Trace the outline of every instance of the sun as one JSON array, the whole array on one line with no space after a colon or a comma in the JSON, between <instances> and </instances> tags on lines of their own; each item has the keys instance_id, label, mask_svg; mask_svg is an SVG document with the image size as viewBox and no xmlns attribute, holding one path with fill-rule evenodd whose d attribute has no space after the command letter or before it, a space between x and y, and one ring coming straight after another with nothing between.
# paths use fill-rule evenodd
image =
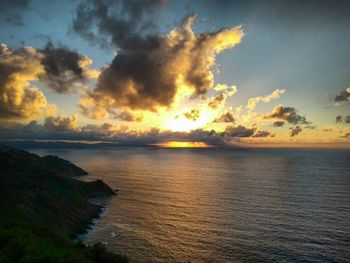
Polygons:
<instances>
[{"instance_id":1,"label":"sun","mask_svg":"<svg viewBox=\"0 0 350 263\"><path fill-rule=\"evenodd\" d=\"M168 130L175 131L184 132L188 132L205 127L210 122L213 117L213 113L209 111L202 111L200 116L199 118L195 120L189 119L182 115L177 115L177 117L173 118L166 119L164 122L163 127Z\"/></svg>"},{"instance_id":2,"label":"sun","mask_svg":"<svg viewBox=\"0 0 350 263\"><path fill-rule=\"evenodd\" d=\"M189 132L200 127L200 125L197 121L193 121L188 119L184 117L180 117L175 119L170 119L165 122L165 127L170 130L174 131L185 132Z\"/></svg>"}]
</instances>

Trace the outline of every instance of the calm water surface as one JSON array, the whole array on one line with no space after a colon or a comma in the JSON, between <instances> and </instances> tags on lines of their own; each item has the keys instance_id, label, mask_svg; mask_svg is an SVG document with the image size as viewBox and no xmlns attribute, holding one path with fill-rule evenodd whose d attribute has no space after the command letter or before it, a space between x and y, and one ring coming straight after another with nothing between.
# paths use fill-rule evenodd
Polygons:
<instances>
[{"instance_id":1,"label":"calm water surface","mask_svg":"<svg viewBox=\"0 0 350 263\"><path fill-rule=\"evenodd\" d=\"M121 189L117 196L107 200L108 208L106 213L97 223L94 229L83 238L87 243L99 241L106 242L109 249L126 255L134 262L345 262L350 262L350 150L254 149L233 150L215 149L164 149L142 148L115 148L111 149L77 150L32 150L40 154L54 154L73 161L90 173L90 178L101 178L113 188Z\"/></svg>"}]
</instances>

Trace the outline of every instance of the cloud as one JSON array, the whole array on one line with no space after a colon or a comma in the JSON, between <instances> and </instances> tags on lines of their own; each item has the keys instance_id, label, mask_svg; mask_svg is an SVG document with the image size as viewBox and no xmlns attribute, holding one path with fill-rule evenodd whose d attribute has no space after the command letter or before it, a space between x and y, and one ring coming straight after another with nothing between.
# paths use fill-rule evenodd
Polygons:
<instances>
[{"instance_id":1,"label":"cloud","mask_svg":"<svg viewBox=\"0 0 350 263\"><path fill-rule=\"evenodd\" d=\"M80 127L76 127L76 119L73 115L69 117L49 118L43 124L39 124L35 121L32 121L27 124L16 122L9 122L4 125L2 122L0 125L0 139L12 140L17 139L44 140L72 140L95 141L106 141L129 144L130 145L145 145L165 142L170 141L190 141L205 142L214 145L221 145L225 144L225 139L221 134L214 131L207 131L200 129L194 130L190 132L178 132L153 128L145 130L131 130L126 126L109 123L105 123L100 125L90 124Z\"/></svg>"},{"instance_id":2,"label":"cloud","mask_svg":"<svg viewBox=\"0 0 350 263\"><path fill-rule=\"evenodd\" d=\"M197 109L193 109L189 111L191 112L187 112L183 113L184 117L185 117L190 120L195 121L200 118L200 110L196 108Z\"/></svg>"},{"instance_id":3,"label":"cloud","mask_svg":"<svg viewBox=\"0 0 350 263\"><path fill-rule=\"evenodd\" d=\"M350 138L350 132L349 132L343 135L339 137L341 138Z\"/></svg>"},{"instance_id":4,"label":"cloud","mask_svg":"<svg viewBox=\"0 0 350 263\"><path fill-rule=\"evenodd\" d=\"M247 128L241 125L237 125L239 126L227 126L224 132L224 135L230 137L251 137L255 133L256 129L255 127L251 128Z\"/></svg>"},{"instance_id":5,"label":"cloud","mask_svg":"<svg viewBox=\"0 0 350 263\"><path fill-rule=\"evenodd\" d=\"M40 80L44 83L50 88L58 93L65 93L70 92L87 82L88 78L93 77L97 77L98 72L88 68L92 64L92 60L76 51L69 50L67 47L62 46L55 48L52 43L48 43L44 49L40 51L43 56L42 57L41 62L44 68L44 74L40 74Z\"/></svg>"},{"instance_id":6,"label":"cloud","mask_svg":"<svg viewBox=\"0 0 350 263\"><path fill-rule=\"evenodd\" d=\"M336 123L342 123L343 120L341 115L337 115L336 118Z\"/></svg>"},{"instance_id":7,"label":"cloud","mask_svg":"<svg viewBox=\"0 0 350 263\"><path fill-rule=\"evenodd\" d=\"M302 132L302 128L299 126L295 126L297 127L291 128L290 132L290 136L293 137L297 135Z\"/></svg>"},{"instance_id":8,"label":"cloud","mask_svg":"<svg viewBox=\"0 0 350 263\"><path fill-rule=\"evenodd\" d=\"M88 124L78 128L76 115L66 117L46 118L43 124L33 121L26 124L15 122L0 123L0 139L11 140L17 139L44 140L70 140L93 141L106 141L132 145L145 145L168 142L169 141L181 141L204 142L213 145L226 145L234 141L238 141L242 138L252 137L251 138L271 137L274 135L267 131L258 131L256 126L249 128L242 126L228 126L224 132L218 132L214 130L209 130L198 129L187 132L165 130L161 130L157 128L151 128L144 130L130 129L124 125L117 125L112 123L94 124Z\"/></svg>"},{"instance_id":9,"label":"cloud","mask_svg":"<svg viewBox=\"0 0 350 263\"><path fill-rule=\"evenodd\" d=\"M224 132L221 133L221 136L232 138L249 138L247 137L254 138L273 137L275 135L268 131L262 130L258 130L258 129L257 125L253 125L250 129L242 125L235 126L231 125L233 126L228 126L226 127Z\"/></svg>"},{"instance_id":10,"label":"cloud","mask_svg":"<svg viewBox=\"0 0 350 263\"><path fill-rule=\"evenodd\" d=\"M114 115L114 118L124 121L129 122L142 122L143 120L143 115L137 115L131 112L125 111L123 111Z\"/></svg>"},{"instance_id":11,"label":"cloud","mask_svg":"<svg viewBox=\"0 0 350 263\"><path fill-rule=\"evenodd\" d=\"M350 123L350 115L346 115L348 116L345 116L345 118L344 122L348 124Z\"/></svg>"},{"instance_id":12,"label":"cloud","mask_svg":"<svg viewBox=\"0 0 350 263\"><path fill-rule=\"evenodd\" d=\"M100 125L90 124L88 124L82 127L81 129L82 133L91 134L96 134L96 136L113 136L119 129L116 125L109 123L104 123Z\"/></svg>"},{"instance_id":13,"label":"cloud","mask_svg":"<svg viewBox=\"0 0 350 263\"><path fill-rule=\"evenodd\" d=\"M272 92L272 93L268 95L263 97L261 96L253 98L251 98L248 100L247 107L249 110L254 110L256 106L259 102L263 102L266 103L271 101L274 100L278 99L285 91L284 89L277 89Z\"/></svg>"},{"instance_id":14,"label":"cloud","mask_svg":"<svg viewBox=\"0 0 350 263\"><path fill-rule=\"evenodd\" d=\"M0 5L1 9L0 10L1 18L2 22L6 22L12 24L16 26L20 26L24 24L23 23L21 15L21 11L27 9L29 0L0 0Z\"/></svg>"},{"instance_id":15,"label":"cloud","mask_svg":"<svg viewBox=\"0 0 350 263\"><path fill-rule=\"evenodd\" d=\"M345 122L343 123L349 124L350 122L350 115L343 116L341 115L337 115L336 118L336 123L340 123Z\"/></svg>"},{"instance_id":16,"label":"cloud","mask_svg":"<svg viewBox=\"0 0 350 263\"><path fill-rule=\"evenodd\" d=\"M64 117L59 116L55 117L49 117L45 118L44 125L43 125L47 130L52 131L78 131L79 129L77 123L77 118L76 116L72 116Z\"/></svg>"},{"instance_id":17,"label":"cloud","mask_svg":"<svg viewBox=\"0 0 350 263\"><path fill-rule=\"evenodd\" d=\"M214 120L215 123L231 123L235 122L235 119L232 113L231 112L227 112L223 114L219 117Z\"/></svg>"},{"instance_id":18,"label":"cloud","mask_svg":"<svg viewBox=\"0 0 350 263\"><path fill-rule=\"evenodd\" d=\"M44 93L30 83L36 81L41 82L58 93L62 93L70 91L79 84L83 85L87 79L96 75L96 72L88 67L93 62L87 57L63 47L55 48L52 44L48 44L45 49L39 50L32 47L24 47L13 50L4 44L0 44L0 119L10 118L27 120L36 118L42 115L52 115L55 106L47 103Z\"/></svg>"},{"instance_id":19,"label":"cloud","mask_svg":"<svg viewBox=\"0 0 350 263\"><path fill-rule=\"evenodd\" d=\"M330 126L325 126L319 129L319 130L323 132L333 132L334 130L334 128Z\"/></svg>"},{"instance_id":20,"label":"cloud","mask_svg":"<svg viewBox=\"0 0 350 263\"><path fill-rule=\"evenodd\" d=\"M303 127L306 129L308 129L315 130L316 128L316 126L314 125L308 125Z\"/></svg>"},{"instance_id":21,"label":"cloud","mask_svg":"<svg viewBox=\"0 0 350 263\"><path fill-rule=\"evenodd\" d=\"M98 79L96 88L91 92L85 94L80 104L86 114L94 116L94 111L103 111L107 113L112 110L123 108L123 109L157 111L159 107L167 108L171 107L177 94L181 90L186 90L190 92L193 99L206 94L213 85L213 74L211 70L215 62L216 55L226 49L231 48L240 42L244 34L240 27L234 27L213 32L207 32L195 34L192 29L192 24L195 18L194 16L187 16L181 26L171 31L168 35L162 36L157 34L144 37L136 35L128 45L120 44L117 40L118 48L117 53L111 64L103 69ZM100 102L108 100L108 104Z\"/></svg>"},{"instance_id":22,"label":"cloud","mask_svg":"<svg viewBox=\"0 0 350 263\"><path fill-rule=\"evenodd\" d=\"M273 134L271 132L263 130L264 131L258 131L251 137L258 138L265 137L269 137L269 136L273 137Z\"/></svg>"},{"instance_id":23,"label":"cloud","mask_svg":"<svg viewBox=\"0 0 350 263\"><path fill-rule=\"evenodd\" d=\"M283 121L276 121L273 123L273 127L280 127L284 126L285 122Z\"/></svg>"},{"instance_id":24,"label":"cloud","mask_svg":"<svg viewBox=\"0 0 350 263\"><path fill-rule=\"evenodd\" d=\"M77 7L75 17L72 24L72 30L80 35L91 43L99 45L103 48L120 47L126 47L139 48L138 43L148 38L151 43L152 39L148 35L154 32L157 27L157 23L155 23L153 14L165 4L165 0L149 0L135 1L123 0L115 1L117 0L104 1L84 0Z\"/></svg>"},{"instance_id":25,"label":"cloud","mask_svg":"<svg viewBox=\"0 0 350 263\"><path fill-rule=\"evenodd\" d=\"M0 119L29 119L38 117L45 109L48 105L45 95L38 89L30 84L30 81L38 80L38 76L44 73L44 68L40 62L42 57L43 56L34 49L30 47L22 48L13 51L4 44L0 44Z\"/></svg>"},{"instance_id":26,"label":"cloud","mask_svg":"<svg viewBox=\"0 0 350 263\"><path fill-rule=\"evenodd\" d=\"M334 101L338 104L343 102L350 101L350 87L347 88L340 93L339 95L335 96L335 97Z\"/></svg>"},{"instance_id":27,"label":"cloud","mask_svg":"<svg viewBox=\"0 0 350 263\"><path fill-rule=\"evenodd\" d=\"M224 105L228 97L230 97L234 95L237 91L237 87L235 86L231 86L220 84L219 84L214 87L214 89L217 91L221 91L221 94L218 95L208 99L208 105L211 109L215 110L219 108Z\"/></svg>"},{"instance_id":28,"label":"cloud","mask_svg":"<svg viewBox=\"0 0 350 263\"><path fill-rule=\"evenodd\" d=\"M310 124L310 122L306 120L306 118L305 117L298 114L296 109L292 107L285 107L282 105L278 105L273 109L272 113L264 116L264 119L277 119L280 121L287 121L288 123L296 125L297 124Z\"/></svg>"},{"instance_id":29,"label":"cloud","mask_svg":"<svg viewBox=\"0 0 350 263\"><path fill-rule=\"evenodd\" d=\"M100 120L106 118L108 118L110 114L114 116L117 114L114 108L112 107L114 103L114 99L110 97L104 96L100 96L88 90L85 90L85 92L81 97L79 102L79 106L82 114L96 120Z\"/></svg>"},{"instance_id":30,"label":"cloud","mask_svg":"<svg viewBox=\"0 0 350 263\"><path fill-rule=\"evenodd\" d=\"M237 90L236 86L231 86L218 84L214 87L216 95L212 95L212 97L206 99L202 97L195 101L195 106L187 107L188 104L192 105L191 100L188 96L183 96L183 93L178 94L176 99L174 103L174 107L161 112L165 118L161 127L163 128L170 129L176 131L187 131L197 129L201 127L206 127L212 123L218 118L219 114L222 115L222 112L224 109L226 99L234 94ZM218 104L216 99L218 97L224 97ZM232 112L232 110L230 107L225 110L225 112ZM216 104L214 108L211 104L214 100ZM173 117L166 117L166 115L175 116ZM229 118L228 116L225 117Z\"/></svg>"}]
</instances>

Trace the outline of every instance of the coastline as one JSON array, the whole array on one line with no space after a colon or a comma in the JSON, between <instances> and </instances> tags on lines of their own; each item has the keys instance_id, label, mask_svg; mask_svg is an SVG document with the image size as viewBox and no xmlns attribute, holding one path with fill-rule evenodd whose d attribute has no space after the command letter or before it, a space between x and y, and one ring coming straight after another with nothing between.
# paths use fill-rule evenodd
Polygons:
<instances>
[{"instance_id":1,"label":"coastline","mask_svg":"<svg viewBox=\"0 0 350 263\"><path fill-rule=\"evenodd\" d=\"M92 198L89 200L87 201L93 204L98 205L100 209L99 210L97 214L92 218L88 224L86 224L82 231L78 232L74 237L73 240L77 242L82 241L83 241L85 236L95 229L95 225L97 224L98 220L102 218L108 211L108 205L103 203L100 203L93 200L101 198L106 199L111 198L111 196L99 196L101 197L96 197Z\"/></svg>"},{"instance_id":2,"label":"coastline","mask_svg":"<svg viewBox=\"0 0 350 263\"><path fill-rule=\"evenodd\" d=\"M101 217L106 210L106 205L93 202L94 199L103 197L108 198L116 194L114 190L101 180L85 182L76 178L88 174L83 170L70 162L55 156L47 156L41 157L35 154L0 145L0 162L2 166L0 173L0 240L4 246L0 246L0 262L18 262L22 257L28 261L28 257L37 260L41 258L41 262L108 262L114 263L121 262L129 262L126 257L108 251L103 244L98 243L88 246L81 242L75 242L78 236L88 232L96 221Z\"/></svg>"}]
</instances>

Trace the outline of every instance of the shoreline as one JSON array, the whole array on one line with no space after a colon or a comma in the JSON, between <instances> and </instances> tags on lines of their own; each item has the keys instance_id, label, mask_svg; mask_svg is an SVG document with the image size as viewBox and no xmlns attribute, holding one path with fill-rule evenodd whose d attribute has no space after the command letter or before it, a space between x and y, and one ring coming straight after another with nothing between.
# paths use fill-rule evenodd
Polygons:
<instances>
[{"instance_id":1,"label":"shoreline","mask_svg":"<svg viewBox=\"0 0 350 263\"><path fill-rule=\"evenodd\" d=\"M76 234L76 235L73 239L73 241L77 242L81 241L84 242L84 237L89 234L89 233L95 229L95 225L97 224L98 220L102 218L108 211L108 205L106 204L101 204L92 200L88 200L91 204L98 205L100 209L99 210L98 212L90 221L85 227L83 230ZM112 198L108 196L101 196L99 197L95 197L90 199L104 198L102 199Z\"/></svg>"}]
</instances>

